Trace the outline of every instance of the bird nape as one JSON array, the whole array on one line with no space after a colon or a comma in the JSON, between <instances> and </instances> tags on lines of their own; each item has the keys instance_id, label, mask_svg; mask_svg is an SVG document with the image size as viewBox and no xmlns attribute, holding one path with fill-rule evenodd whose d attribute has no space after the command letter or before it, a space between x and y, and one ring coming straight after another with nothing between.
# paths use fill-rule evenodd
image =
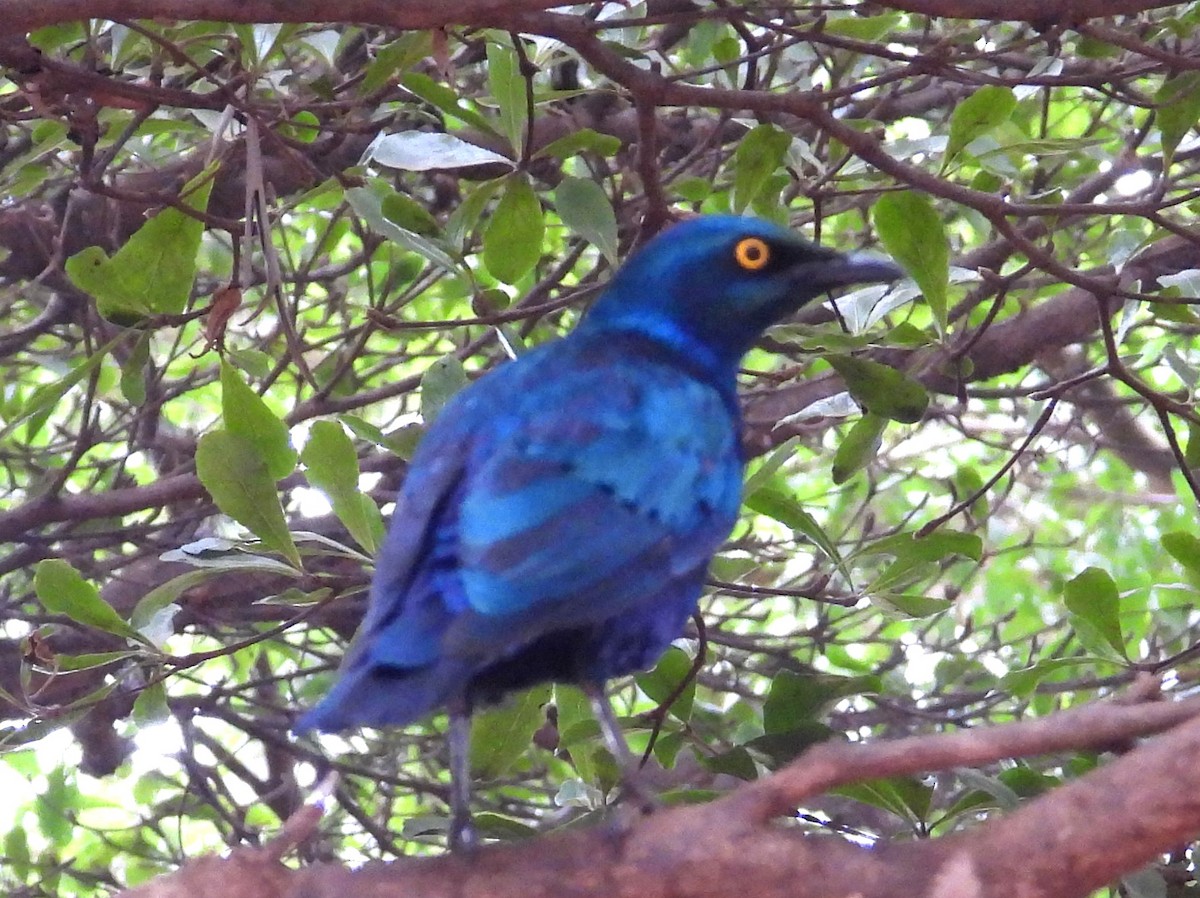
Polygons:
<instances>
[{"instance_id":1,"label":"bird nape","mask_svg":"<svg viewBox=\"0 0 1200 898\"><path fill-rule=\"evenodd\" d=\"M708 216L682 221L651 240L622 266L577 329L479 378L444 407L412 459L371 584L368 609L331 692L295 724L297 732L407 725L442 707L449 711L452 790L451 847L471 845L476 839L469 812L468 718L473 709L537 682L577 683L591 696L607 744L624 766L626 788L636 790L629 752L603 691L606 680L650 667L682 630L698 601L711 557L730 533L739 509L743 466L735 375L740 360L766 328L832 288L898 279L903 272L890 261L834 252L767 222L734 216Z\"/></svg>"}]
</instances>

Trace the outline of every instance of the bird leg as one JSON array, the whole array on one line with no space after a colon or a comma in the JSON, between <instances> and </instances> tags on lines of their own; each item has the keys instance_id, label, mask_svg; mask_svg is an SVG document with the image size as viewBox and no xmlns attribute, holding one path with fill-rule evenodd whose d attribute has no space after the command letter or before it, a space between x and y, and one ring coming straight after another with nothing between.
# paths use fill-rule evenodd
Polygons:
<instances>
[{"instance_id":1,"label":"bird leg","mask_svg":"<svg viewBox=\"0 0 1200 898\"><path fill-rule=\"evenodd\" d=\"M449 833L449 845L452 852L470 852L478 846L478 833L472 820L470 803L471 799L470 740L470 712L464 704L455 703L449 710L449 728L448 739L450 758L451 792L451 819Z\"/></svg>"},{"instance_id":2,"label":"bird leg","mask_svg":"<svg viewBox=\"0 0 1200 898\"><path fill-rule=\"evenodd\" d=\"M657 798L645 785L640 774L640 763L630 749L602 686L589 684L583 688L589 698L600 728L606 747L616 760L620 769L622 792L635 800L642 814L652 813L659 805Z\"/></svg>"}]
</instances>

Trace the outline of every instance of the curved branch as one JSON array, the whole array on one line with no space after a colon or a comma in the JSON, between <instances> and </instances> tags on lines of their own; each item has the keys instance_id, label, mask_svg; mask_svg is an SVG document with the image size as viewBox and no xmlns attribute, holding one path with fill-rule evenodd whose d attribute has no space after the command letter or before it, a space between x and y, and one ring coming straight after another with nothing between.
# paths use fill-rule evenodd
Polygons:
<instances>
[{"instance_id":1,"label":"curved branch","mask_svg":"<svg viewBox=\"0 0 1200 898\"><path fill-rule=\"evenodd\" d=\"M244 23L352 23L380 25L403 29L432 29L454 24L477 24L502 22L514 13L534 11L566 5L562 0L457 0L453 3L432 4L422 0L341 0L336 5L320 0L293 0L284 4L274 0L46 0L35 4L20 0L0 0L0 35L17 35L50 25L85 19L169 19L218 21Z\"/></svg>"},{"instance_id":2,"label":"curved branch","mask_svg":"<svg viewBox=\"0 0 1200 898\"><path fill-rule=\"evenodd\" d=\"M1091 19L1122 15L1131 15L1150 10L1179 4L1170 0L885 0L878 5L901 11L935 17L978 20L1027 22L1046 29L1055 25L1070 27Z\"/></svg>"},{"instance_id":3,"label":"curved branch","mask_svg":"<svg viewBox=\"0 0 1200 898\"><path fill-rule=\"evenodd\" d=\"M871 744L823 743L778 773L711 804L663 811L620 830L608 825L517 845L485 849L468 858L453 856L368 866L355 871L319 863L294 872L278 864L278 849L247 850L228 859L202 858L169 875L126 893L125 898L228 894L235 889L242 898L338 898L342 896L426 898L478 894L499 898L672 896L676 898L723 898L733 891L769 898L820 898L918 896L1065 898L1081 897L1135 869L1200 831L1200 768L1192 762L1200 750L1200 699L1186 702L1094 705L1035 721ZM1119 759L1008 814L967 832L929 841L865 847L772 824L770 817L791 813L799 801L832 786L866 778L934 770L1082 747L1101 749L1164 730L1162 736L1131 751Z\"/></svg>"}]
</instances>

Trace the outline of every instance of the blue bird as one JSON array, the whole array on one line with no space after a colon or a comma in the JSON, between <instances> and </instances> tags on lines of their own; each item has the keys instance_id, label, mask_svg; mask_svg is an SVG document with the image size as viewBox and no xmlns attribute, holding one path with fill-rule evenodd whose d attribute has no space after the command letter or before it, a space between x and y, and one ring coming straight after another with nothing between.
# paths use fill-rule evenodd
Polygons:
<instances>
[{"instance_id":1,"label":"blue bird","mask_svg":"<svg viewBox=\"0 0 1200 898\"><path fill-rule=\"evenodd\" d=\"M470 712L513 691L545 680L580 684L592 698L608 746L625 765L630 757L602 688L608 679L650 667L682 630L697 605L711 558L733 528L740 505L743 465L736 373L740 360L767 328L833 287L897 279L902 271L889 261L836 253L767 222L734 216L704 216L684 221L657 235L622 267L572 334L539 347L479 379L446 404L412 459L371 586L368 609L331 692L296 723L297 732L407 725L442 707L451 713L452 846L470 845L468 734Z\"/></svg>"}]
</instances>

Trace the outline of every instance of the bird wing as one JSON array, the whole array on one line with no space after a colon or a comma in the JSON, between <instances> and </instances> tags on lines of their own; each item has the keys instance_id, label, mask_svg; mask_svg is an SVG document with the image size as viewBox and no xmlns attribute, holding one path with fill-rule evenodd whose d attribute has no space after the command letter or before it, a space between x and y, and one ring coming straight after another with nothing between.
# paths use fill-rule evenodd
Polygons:
<instances>
[{"instance_id":1,"label":"bird wing","mask_svg":"<svg viewBox=\"0 0 1200 898\"><path fill-rule=\"evenodd\" d=\"M632 353L610 337L599 345L568 339L534 351L469 387L445 407L415 454L377 562L367 614L346 657L337 687L297 726L335 731L352 725L404 723L448 700L477 672L553 631L613 621L642 603L670 600L670 636L655 635L653 649L674 636L695 601L708 559L730 531L740 502L741 473L736 412L717 391L673 365ZM401 689L390 678L407 676Z\"/></svg>"},{"instance_id":2,"label":"bird wing","mask_svg":"<svg viewBox=\"0 0 1200 898\"><path fill-rule=\"evenodd\" d=\"M372 663L402 668L421 667L449 654L482 662L551 630L604 621L677 578L693 578L730 531L740 499L741 477L737 419L717 391L674 367L623 353L618 346L578 347L569 340L500 370L476 384L445 408L416 455L378 562L369 609L359 638Z\"/></svg>"},{"instance_id":3,"label":"bird wing","mask_svg":"<svg viewBox=\"0 0 1200 898\"><path fill-rule=\"evenodd\" d=\"M512 423L480 446L460 508L458 525L460 572L469 609L488 618L534 615L533 628L602 621L673 579L704 565L731 528L740 499L741 475L737 419L718 391L675 366L610 345L584 346L519 402Z\"/></svg>"}]
</instances>

